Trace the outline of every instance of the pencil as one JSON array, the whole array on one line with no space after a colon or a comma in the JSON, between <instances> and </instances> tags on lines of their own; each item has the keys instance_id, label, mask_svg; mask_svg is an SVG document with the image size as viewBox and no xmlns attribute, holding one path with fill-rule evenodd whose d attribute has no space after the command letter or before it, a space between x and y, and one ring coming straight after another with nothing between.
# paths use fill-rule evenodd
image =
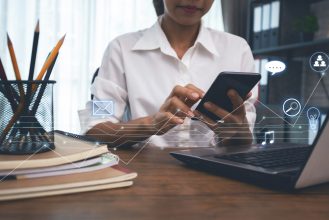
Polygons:
<instances>
[{"instance_id":1,"label":"pencil","mask_svg":"<svg viewBox=\"0 0 329 220\"><path fill-rule=\"evenodd\" d=\"M11 60L12 60L12 64L13 66L16 79L17 80L21 80L21 77L18 66L17 61L14 50L13 45L9 36L7 32L7 43L10 54Z\"/></svg>"},{"instance_id":2,"label":"pencil","mask_svg":"<svg viewBox=\"0 0 329 220\"><path fill-rule=\"evenodd\" d=\"M31 95L32 91L32 87L33 85L31 81L33 81L35 66L37 52L38 48L39 32L40 32L39 25L39 21L38 19L35 29L33 39L32 49L31 56L30 67L29 71L27 87L26 92L26 101L25 110L25 115L27 115L29 111L29 107L32 101L32 97L34 97ZM29 118L25 119L28 121L31 119Z\"/></svg>"},{"instance_id":3,"label":"pencil","mask_svg":"<svg viewBox=\"0 0 329 220\"><path fill-rule=\"evenodd\" d=\"M11 89L11 85L7 82L7 78L2 62L0 58L0 78L3 82L4 80L4 91L3 93L9 101L11 105L13 111L15 111L16 107L17 103L16 105L15 100Z\"/></svg>"},{"instance_id":4,"label":"pencil","mask_svg":"<svg viewBox=\"0 0 329 220\"><path fill-rule=\"evenodd\" d=\"M0 136L0 143L2 143L10 130L14 124L19 118L25 107L25 99L24 90L22 95L21 93L20 103L17 107L16 112L15 112L5 128L3 130L1 135ZM20 90L21 92L21 89Z\"/></svg>"},{"instance_id":5,"label":"pencil","mask_svg":"<svg viewBox=\"0 0 329 220\"><path fill-rule=\"evenodd\" d=\"M44 92L47 85L47 82L49 79L54 66L58 56L58 54L57 54L51 65L47 71L44 81L42 84L42 85L34 102L34 104L31 111L31 115L29 116L35 116L38 106L42 98Z\"/></svg>"},{"instance_id":6,"label":"pencil","mask_svg":"<svg viewBox=\"0 0 329 220\"><path fill-rule=\"evenodd\" d=\"M7 77L3 66L2 63L1 58L0 60L0 79L4 81L7 81Z\"/></svg>"},{"instance_id":7,"label":"pencil","mask_svg":"<svg viewBox=\"0 0 329 220\"><path fill-rule=\"evenodd\" d=\"M31 123L32 122L36 124L38 124L31 127L38 130L40 129L38 127L42 128L42 127L35 116L36 113L46 88L48 84L48 82L47 82L49 79L54 66L58 56L58 54L56 54L55 58L52 63L48 69L44 79L39 90L34 102L34 104L30 111L29 118L33 120L29 122ZM38 133L42 135L46 131L42 132L38 131Z\"/></svg>"},{"instance_id":8,"label":"pencil","mask_svg":"<svg viewBox=\"0 0 329 220\"><path fill-rule=\"evenodd\" d=\"M52 72L54 66L56 62L57 58L59 54L60 53L57 53L53 61L48 69L44 78L45 81L48 81Z\"/></svg>"},{"instance_id":9,"label":"pencil","mask_svg":"<svg viewBox=\"0 0 329 220\"><path fill-rule=\"evenodd\" d=\"M16 79L16 80L21 81L21 77L18 66L17 61L15 54L13 45L9 36L7 32L7 40L8 48L10 53L11 61L12 59L12 64L13 66ZM20 97L21 102L23 100L25 104L25 97L23 85L20 83L18 83L18 86Z\"/></svg>"},{"instance_id":10,"label":"pencil","mask_svg":"<svg viewBox=\"0 0 329 220\"><path fill-rule=\"evenodd\" d=\"M39 21L38 19L34 34L33 41L32 51L30 65L28 80L33 80L34 71L35 67L36 58L38 46L39 34Z\"/></svg>"},{"instance_id":11,"label":"pencil","mask_svg":"<svg viewBox=\"0 0 329 220\"><path fill-rule=\"evenodd\" d=\"M58 42L57 44L51 52L48 58L44 64L41 70L36 79L37 80L42 80L43 77L49 67L52 63L59 51L64 41L65 37L65 34ZM35 90L35 85L34 88Z\"/></svg>"},{"instance_id":12,"label":"pencil","mask_svg":"<svg viewBox=\"0 0 329 220\"><path fill-rule=\"evenodd\" d=\"M18 106L17 107L16 112L15 112L5 128L4 129L0 137L0 143L2 143L4 139L7 135L10 130L14 124L19 118L25 107L25 98L24 89L22 83L18 82L18 87L20 95L20 102ZM19 71L17 62L14 50L13 45L7 32L7 41L8 47L10 54L12 62L16 79L16 80L21 81L21 76Z\"/></svg>"}]
</instances>

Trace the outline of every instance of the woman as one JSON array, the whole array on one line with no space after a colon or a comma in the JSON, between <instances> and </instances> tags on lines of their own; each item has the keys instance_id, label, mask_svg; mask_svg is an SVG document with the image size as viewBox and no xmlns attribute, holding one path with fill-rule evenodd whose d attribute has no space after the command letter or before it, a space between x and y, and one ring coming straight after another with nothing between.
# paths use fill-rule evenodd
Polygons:
<instances>
[{"instance_id":1,"label":"woman","mask_svg":"<svg viewBox=\"0 0 329 220\"><path fill-rule=\"evenodd\" d=\"M212 143L219 144L249 144L252 140L252 130L255 119L255 109L252 103L257 95L256 88L245 102L233 89L227 93L235 109L234 113L230 114L212 103L206 103L205 106L208 110L221 117L225 117L224 123L215 123L192 108L202 97L218 74L223 71L233 71L252 72L254 68L254 60L248 44L243 39L230 34L213 30L203 26L201 19L209 10L214 0L155 0L155 6L158 14L162 14L151 28L121 36L111 42L105 52L99 74L91 88L95 100L114 100L114 114L105 118L92 115L92 102L87 102L87 108L80 112L81 127L86 134L107 142L111 142L115 146L128 146L145 140L159 147L176 146L208 146ZM190 120L191 117L199 117L199 121Z\"/></svg>"}]
</instances>

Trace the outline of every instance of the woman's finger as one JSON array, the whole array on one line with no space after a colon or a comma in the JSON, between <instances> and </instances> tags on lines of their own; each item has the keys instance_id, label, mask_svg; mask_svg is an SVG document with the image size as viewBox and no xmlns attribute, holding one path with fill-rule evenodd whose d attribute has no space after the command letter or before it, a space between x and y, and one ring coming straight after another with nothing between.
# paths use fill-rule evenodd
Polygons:
<instances>
[{"instance_id":1,"label":"woman's finger","mask_svg":"<svg viewBox=\"0 0 329 220\"><path fill-rule=\"evenodd\" d=\"M210 102L206 102L205 104L204 102L204 107L209 111L217 116L222 119L223 119L227 118L230 114L230 113L223 109Z\"/></svg>"},{"instance_id":2,"label":"woman's finger","mask_svg":"<svg viewBox=\"0 0 329 220\"><path fill-rule=\"evenodd\" d=\"M180 86L175 86L168 98L174 97L174 96L178 97L183 101L187 98L191 100L192 100L196 101L200 99L200 95L195 91L188 88L187 88Z\"/></svg>"},{"instance_id":3,"label":"woman's finger","mask_svg":"<svg viewBox=\"0 0 329 220\"><path fill-rule=\"evenodd\" d=\"M202 90L191 84L189 84L185 86L187 88L197 93L198 93L200 98L196 100L192 100L186 97L184 100L185 103L190 107L191 107L196 103L202 98L203 98L204 94L204 92Z\"/></svg>"},{"instance_id":4,"label":"woman's finger","mask_svg":"<svg viewBox=\"0 0 329 220\"><path fill-rule=\"evenodd\" d=\"M168 111L176 115L176 116L185 118L186 116L193 117L194 117L194 113L191 111L190 107L185 104L182 100L175 96L168 100L169 102L169 106L167 110Z\"/></svg>"},{"instance_id":5,"label":"woman's finger","mask_svg":"<svg viewBox=\"0 0 329 220\"><path fill-rule=\"evenodd\" d=\"M204 98L203 97L205 93L204 91L192 84L187 84L185 87L190 89L198 93L200 97L200 98Z\"/></svg>"},{"instance_id":6,"label":"woman's finger","mask_svg":"<svg viewBox=\"0 0 329 220\"><path fill-rule=\"evenodd\" d=\"M244 102L243 100L235 90L231 89L232 90L229 90L227 94L231 101L233 106L233 113L240 114L240 115L244 115L246 114L244 106Z\"/></svg>"}]
</instances>

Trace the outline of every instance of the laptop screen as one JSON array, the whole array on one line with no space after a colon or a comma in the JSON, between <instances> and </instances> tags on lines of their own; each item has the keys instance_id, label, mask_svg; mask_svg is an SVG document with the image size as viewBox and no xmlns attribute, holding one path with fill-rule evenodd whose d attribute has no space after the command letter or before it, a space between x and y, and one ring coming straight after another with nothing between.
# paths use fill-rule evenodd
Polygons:
<instances>
[{"instance_id":1,"label":"laptop screen","mask_svg":"<svg viewBox=\"0 0 329 220\"><path fill-rule=\"evenodd\" d=\"M259 90L259 98L255 103L257 114L254 133L257 143L265 145L277 143L295 143L311 145L324 124L329 108L329 79L327 73L329 62L328 54L317 52L303 59L286 62L278 60L278 64L273 65L285 65L284 71L275 73L269 71L268 65L272 63L267 60L259 60L260 64L260 71L262 75L262 79Z\"/></svg>"}]
</instances>

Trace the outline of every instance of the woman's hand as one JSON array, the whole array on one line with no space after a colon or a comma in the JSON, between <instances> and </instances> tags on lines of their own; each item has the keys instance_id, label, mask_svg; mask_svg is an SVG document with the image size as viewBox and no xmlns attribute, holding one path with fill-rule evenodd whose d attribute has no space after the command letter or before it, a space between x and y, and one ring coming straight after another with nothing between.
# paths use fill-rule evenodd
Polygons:
<instances>
[{"instance_id":1,"label":"woman's hand","mask_svg":"<svg viewBox=\"0 0 329 220\"><path fill-rule=\"evenodd\" d=\"M159 112L152 116L152 123L155 129L155 135L161 135L165 133L175 126L181 124L183 124L186 117L194 117L194 113L191 111L191 107L198 101L203 97L204 93L202 90L191 84L189 84L184 87L180 86L175 86L171 93L165 101L163 105L160 107Z\"/></svg>"},{"instance_id":2,"label":"woman's hand","mask_svg":"<svg viewBox=\"0 0 329 220\"><path fill-rule=\"evenodd\" d=\"M230 113L223 109L210 102L204 103L204 107L209 111L221 118L222 119L216 122L197 111L194 112L197 117L201 117L208 127L213 130L217 137L219 137L222 141L218 144L225 145L235 145L252 144L252 134L249 128L249 124L246 117L246 113L243 99L239 95L236 91L231 89L227 94L231 101L233 106L233 111ZM247 99L252 95L249 93L246 98Z\"/></svg>"}]
</instances>

